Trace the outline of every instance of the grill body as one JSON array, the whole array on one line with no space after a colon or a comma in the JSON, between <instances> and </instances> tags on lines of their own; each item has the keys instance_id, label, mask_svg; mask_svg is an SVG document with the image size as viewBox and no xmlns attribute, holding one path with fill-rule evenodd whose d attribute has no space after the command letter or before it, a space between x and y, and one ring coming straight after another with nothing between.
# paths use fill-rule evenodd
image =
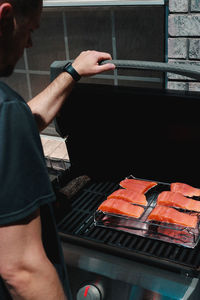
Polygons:
<instances>
[{"instance_id":1,"label":"grill body","mask_svg":"<svg viewBox=\"0 0 200 300\"><path fill-rule=\"evenodd\" d=\"M193 249L120 232L113 229L94 227L94 213L100 203L116 188L119 181L130 174L140 178L165 182L183 181L199 188L200 182L198 175L200 164L200 122L199 118L200 104L199 94L174 91L143 89L137 89L129 87L118 87L103 85L78 84L72 92L56 119L56 127L59 134L66 139L71 167L60 176L58 186L62 187L75 178L86 174L91 179L81 189L68 199L67 209L59 213L57 219L60 236L62 240L66 263L68 265L74 297L81 286L90 283L101 283L105 292L104 299L130 300L134 299L198 299L199 287L200 243Z\"/></svg>"}]
</instances>

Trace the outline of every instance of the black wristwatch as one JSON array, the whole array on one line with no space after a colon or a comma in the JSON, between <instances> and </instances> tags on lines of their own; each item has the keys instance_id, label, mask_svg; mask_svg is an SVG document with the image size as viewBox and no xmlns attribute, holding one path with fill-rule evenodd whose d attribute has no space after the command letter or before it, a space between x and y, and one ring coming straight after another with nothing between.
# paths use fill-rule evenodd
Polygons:
<instances>
[{"instance_id":1,"label":"black wristwatch","mask_svg":"<svg viewBox=\"0 0 200 300\"><path fill-rule=\"evenodd\" d=\"M71 62L69 62L63 67L63 71L64 71L70 74L75 81L79 81L81 78L81 77L78 72L74 69Z\"/></svg>"}]
</instances>

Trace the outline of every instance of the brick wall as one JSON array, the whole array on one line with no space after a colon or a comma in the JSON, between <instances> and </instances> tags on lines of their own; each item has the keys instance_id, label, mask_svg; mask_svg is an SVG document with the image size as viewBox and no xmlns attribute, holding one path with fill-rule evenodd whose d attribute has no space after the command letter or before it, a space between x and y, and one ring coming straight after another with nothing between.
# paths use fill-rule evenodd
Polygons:
<instances>
[{"instance_id":1,"label":"brick wall","mask_svg":"<svg viewBox=\"0 0 200 300\"><path fill-rule=\"evenodd\" d=\"M168 40L168 58L169 62L174 63L179 63L184 64L186 63L198 65L200 66L200 0L169 0L169 7L168 30L169 37ZM180 89L192 91L200 91L200 83L193 80L185 77L172 74L168 74L168 88L173 89Z\"/></svg>"}]
</instances>

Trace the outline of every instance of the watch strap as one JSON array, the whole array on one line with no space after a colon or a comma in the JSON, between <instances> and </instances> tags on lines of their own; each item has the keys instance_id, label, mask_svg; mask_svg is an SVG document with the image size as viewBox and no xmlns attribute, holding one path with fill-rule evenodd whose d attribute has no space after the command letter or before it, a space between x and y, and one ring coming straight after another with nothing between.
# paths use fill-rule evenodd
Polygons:
<instances>
[{"instance_id":1,"label":"watch strap","mask_svg":"<svg viewBox=\"0 0 200 300\"><path fill-rule=\"evenodd\" d=\"M63 67L63 71L64 71L70 74L75 81L79 81L81 78L81 77L78 72L74 69L71 62L69 62Z\"/></svg>"}]
</instances>

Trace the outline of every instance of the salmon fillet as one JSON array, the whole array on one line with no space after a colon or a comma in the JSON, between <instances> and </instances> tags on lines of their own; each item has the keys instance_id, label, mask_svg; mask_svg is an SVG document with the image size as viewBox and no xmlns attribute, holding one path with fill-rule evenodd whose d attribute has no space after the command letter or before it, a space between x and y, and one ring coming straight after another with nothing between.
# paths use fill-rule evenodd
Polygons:
<instances>
[{"instance_id":1,"label":"salmon fillet","mask_svg":"<svg viewBox=\"0 0 200 300\"><path fill-rule=\"evenodd\" d=\"M120 186L124 188L132 190L139 193L145 193L151 188L157 185L157 183L152 181L148 181L136 179L130 179L126 178L120 182Z\"/></svg>"},{"instance_id":2,"label":"salmon fillet","mask_svg":"<svg viewBox=\"0 0 200 300\"><path fill-rule=\"evenodd\" d=\"M171 183L171 191L176 192L178 192L184 195L185 196L191 197L196 196L200 196L200 189L196 188L184 183L176 182L175 183Z\"/></svg>"},{"instance_id":3,"label":"salmon fillet","mask_svg":"<svg viewBox=\"0 0 200 300\"><path fill-rule=\"evenodd\" d=\"M198 220L197 216L193 216L186 213L183 213L178 211L174 208L167 207L163 206L156 206L149 215L148 218L148 220L153 220L162 222L171 223L179 225L186 227L196 228Z\"/></svg>"},{"instance_id":4,"label":"salmon fillet","mask_svg":"<svg viewBox=\"0 0 200 300\"><path fill-rule=\"evenodd\" d=\"M136 204L138 204L146 206L147 204L146 196L144 194L136 192L131 190L125 189L119 189L115 191L106 198L110 199L108 198L116 199L120 199Z\"/></svg>"},{"instance_id":5,"label":"salmon fillet","mask_svg":"<svg viewBox=\"0 0 200 300\"><path fill-rule=\"evenodd\" d=\"M114 199L110 198L106 200L98 207L98 210L100 210L104 212L116 214L125 215L130 217L139 218L142 214L144 212L144 208L143 208L139 206L133 205L130 203L126 201L119 199Z\"/></svg>"},{"instance_id":6,"label":"salmon fillet","mask_svg":"<svg viewBox=\"0 0 200 300\"><path fill-rule=\"evenodd\" d=\"M200 212L200 201L197 201L186 197L180 193L177 192L165 191L161 193L160 193L157 199L157 204L160 205L167 206L178 207L184 209L193 211Z\"/></svg>"}]
</instances>

